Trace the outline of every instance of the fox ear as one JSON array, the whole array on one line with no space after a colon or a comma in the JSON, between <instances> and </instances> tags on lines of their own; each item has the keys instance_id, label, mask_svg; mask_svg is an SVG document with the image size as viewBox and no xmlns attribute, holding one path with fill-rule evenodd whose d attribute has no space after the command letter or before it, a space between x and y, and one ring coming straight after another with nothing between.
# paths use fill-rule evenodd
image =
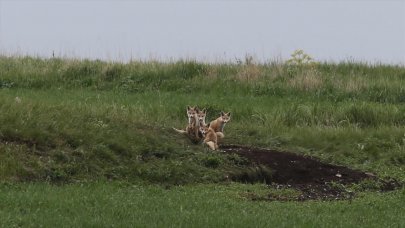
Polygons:
<instances>
[{"instance_id":1,"label":"fox ear","mask_svg":"<svg viewBox=\"0 0 405 228\"><path fill-rule=\"evenodd\" d=\"M187 106L187 110L190 110L192 108L189 106Z\"/></svg>"},{"instance_id":2,"label":"fox ear","mask_svg":"<svg viewBox=\"0 0 405 228\"><path fill-rule=\"evenodd\" d=\"M229 118L231 116L231 112L228 112L227 116L228 115Z\"/></svg>"},{"instance_id":3,"label":"fox ear","mask_svg":"<svg viewBox=\"0 0 405 228\"><path fill-rule=\"evenodd\" d=\"M207 109L205 108L201 111L205 113L207 112Z\"/></svg>"},{"instance_id":4,"label":"fox ear","mask_svg":"<svg viewBox=\"0 0 405 228\"><path fill-rule=\"evenodd\" d=\"M221 112L221 116L224 116L225 114L222 110Z\"/></svg>"},{"instance_id":5,"label":"fox ear","mask_svg":"<svg viewBox=\"0 0 405 228\"><path fill-rule=\"evenodd\" d=\"M195 109L198 113L199 109L196 105Z\"/></svg>"}]
</instances>

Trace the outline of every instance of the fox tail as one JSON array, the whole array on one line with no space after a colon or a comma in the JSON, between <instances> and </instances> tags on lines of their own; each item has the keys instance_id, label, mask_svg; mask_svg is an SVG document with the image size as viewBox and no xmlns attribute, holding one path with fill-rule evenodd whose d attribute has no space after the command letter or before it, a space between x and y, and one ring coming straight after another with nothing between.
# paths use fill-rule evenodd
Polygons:
<instances>
[{"instance_id":1,"label":"fox tail","mask_svg":"<svg viewBox=\"0 0 405 228\"><path fill-rule=\"evenodd\" d=\"M186 134L188 133L184 130L180 130L173 127L173 131L174 130L179 133L182 134Z\"/></svg>"},{"instance_id":2,"label":"fox tail","mask_svg":"<svg viewBox=\"0 0 405 228\"><path fill-rule=\"evenodd\" d=\"M217 148L217 147L214 142L210 141L206 142L206 143L210 148L212 150L216 150Z\"/></svg>"},{"instance_id":3,"label":"fox tail","mask_svg":"<svg viewBox=\"0 0 405 228\"><path fill-rule=\"evenodd\" d=\"M217 137L222 139L223 137L224 139L224 134L221 132L216 132Z\"/></svg>"}]
</instances>

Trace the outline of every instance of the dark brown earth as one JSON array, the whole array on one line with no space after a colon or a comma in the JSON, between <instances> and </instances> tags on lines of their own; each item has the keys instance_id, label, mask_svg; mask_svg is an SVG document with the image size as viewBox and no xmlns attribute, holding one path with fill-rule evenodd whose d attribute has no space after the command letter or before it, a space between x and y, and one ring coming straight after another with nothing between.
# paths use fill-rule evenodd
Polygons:
<instances>
[{"instance_id":1,"label":"dark brown earth","mask_svg":"<svg viewBox=\"0 0 405 228\"><path fill-rule=\"evenodd\" d=\"M241 172L236 175L232 176L232 180L248 183L261 182L265 182L273 187L280 188L293 188L300 191L301 195L292 198L278 197L270 194L265 200L296 200L300 201L314 199L326 200L341 199L351 199L354 195L353 191L347 190L346 186L353 184L359 183L365 180L375 181L376 190L383 191L393 190L400 186L398 182L394 180L385 181L378 178L373 174L351 169L347 167L329 164L322 162L317 158L295 154L290 152L282 152L274 150L235 145L222 145L220 149L227 153L232 153L248 159L253 167L255 167L255 175L250 172Z\"/></svg>"}]
</instances>

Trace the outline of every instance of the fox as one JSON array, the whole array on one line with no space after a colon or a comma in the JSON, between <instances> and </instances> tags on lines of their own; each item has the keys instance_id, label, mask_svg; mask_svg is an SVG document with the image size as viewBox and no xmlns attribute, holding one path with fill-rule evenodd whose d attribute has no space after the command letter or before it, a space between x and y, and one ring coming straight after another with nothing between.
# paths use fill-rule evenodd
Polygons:
<instances>
[{"instance_id":1,"label":"fox","mask_svg":"<svg viewBox=\"0 0 405 228\"><path fill-rule=\"evenodd\" d=\"M205 108L203 110L199 110L197 111L197 115L199 123L200 124L204 124L202 125L206 126L206 122L205 122L207 111Z\"/></svg>"},{"instance_id":2,"label":"fox","mask_svg":"<svg viewBox=\"0 0 405 228\"><path fill-rule=\"evenodd\" d=\"M201 132L199 130L200 123L204 123L205 126L206 109L201 110L200 111L198 107L193 107L187 106L188 125L185 130L178 130L180 129L173 128L176 132L190 136L197 141L201 139L203 137L200 137Z\"/></svg>"},{"instance_id":3,"label":"fox","mask_svg":"<svg viewBox=\"0 0 405 228\"><path fill-rule=\"evenodd\" d=\"M190 129L194 124L194 126L198 126L196 121L198 117L197 118L198 107L193 107L187 106L186 112L188 119L188 127L187 125L186 130L182 130L174 128L173 129L179 133L184 134L188 134L188 133Z\"/></svg>"},{"instance_id":4,"label":"fox","mask_svg":"<svg viewBox=\"0 0 405 228\"><path fill-rule=\"evenodd\" d=\"M211 150L217 150L218 148L218 140L217 135L213 128L210 127L210 125L203 125L201 122L200 126L200 130L202 134L204 139L203 142L204 144L208 145Z\"/></svg>"},{"instance_id":5,"label":"fox","mask_svg":"<svg viewBox=\"0 0 405 228\"><path fill-rule=\"evenodd\" d=\"M215 131L216 135L220 138L224 138L223 130L225 125L230 121L231 114L230 112L226 113L225 114L222 110L221 112L221 116L214 120L210 122L209 126Z\"/></svg>"},{"instance_id":6,"label":"fox","mask_svg":"<svg viewBox=\"0 0 405 228\"><path fill-rule=\"evenodd\" d=\"M196 107L193 107L187 106L186 113L187 111L188 122L189 126L194 118L195 120L195 115L196 115L198 111L198 107L194 106Z\"/></svg>"}]
</instances>

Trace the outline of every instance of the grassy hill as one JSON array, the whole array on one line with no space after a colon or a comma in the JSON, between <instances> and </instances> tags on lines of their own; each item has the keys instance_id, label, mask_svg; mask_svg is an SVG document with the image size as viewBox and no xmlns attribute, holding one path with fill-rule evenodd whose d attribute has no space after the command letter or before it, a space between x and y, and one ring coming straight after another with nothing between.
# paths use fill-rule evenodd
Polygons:
<instances>
[{"instance_id":1,"label":"grassy hill","mask_svg":"<svg viewBox=\"0 0 405 228\"><path fill-rule=\"evenodd\" d=\"M318 157L323 161L374 173L383 178L390 177L405 182L405 68L401 66L371 65L350 62L334 63L305 63L297 62L256 64L248 60L237 63L206 64L188 60L168 63L135 61L125 64L99 61L60 59L44 59L28 57L0 57L0 178L1 182L25 186L22 182L72 183L107 181L113 180L126 183L155 184L166 186L190 184L227 183L229 175L236 175L248 166L243 158L218 152L212 152L200 145L193 144L186 138L173 132L172 127L183 128L187 125L186 105L197 105L208 110L207 121L218 118L220 111L233 112L231 121L225 128L225 138L223 144L235 144L284 150ZM6 195L14 188L2 188ZM401 191L393 199L404 197ZM242 188L238 185L229 191ZM207 187L211 195L213 187Z\"/></svg>"},{"instance_id":2,"label":"grassy hill","mask_svg":"<svg viewBox=\"0 0 405 228\"><path fill-rule=\"evenodd\" d=\"M187 123L184 110L187 105L197 105L208 109L207 121L215 119L221 110L232 112L232 120L226 127L226 143L285 149L300 153L315 155L329 162L345 165L403 179L401 168L405 163L404 141L405 137L405 68L397 66L369 65L355 63L287 64L276 63L254 64L249 62L237 64L205 64L192 61L182 61L170 63L148 62L113 63L100 61L1 57L0 62L0 124L1 156L0 177L7 180L33 180L66 181L103 178L144 180L150 182L180 183L221 181L227 171L238 165L237 159L210 152L173 132L171 127L184 128Z\"/></svg>"}]
</instances>

